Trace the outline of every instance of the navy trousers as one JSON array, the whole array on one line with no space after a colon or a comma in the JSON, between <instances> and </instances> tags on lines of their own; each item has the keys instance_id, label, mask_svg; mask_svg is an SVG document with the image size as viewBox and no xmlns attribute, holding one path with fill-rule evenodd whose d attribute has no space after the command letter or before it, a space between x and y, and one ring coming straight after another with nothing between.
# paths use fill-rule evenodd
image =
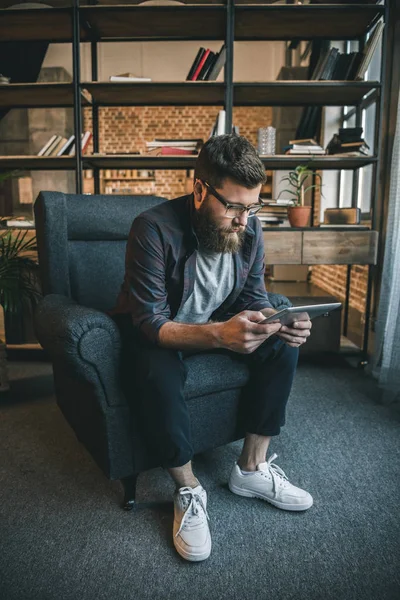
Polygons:
<instances>
[{"instance_id":1,"label":"navy trousers","mask_svg":"<svg viewBox=\"0 0 400 600\"><path fill-rule=\"evenodd\" d=\"M143 427L144 435L159 464L166 468L182 466L193 458L190 419L184 395L184 389L187 373L184 358L187 353L160 347L151 343L142 335L128 326L126 319L120 320L115 317L123 339L123 371L124 387L128 402L130 397L135 397L134 410ZM244 361L248 366L250 373L249 381L243 390L243 400L238 418L244 431L265 436L277 436L285 422L285 412L298 360L298 349L290 347L273 335L251 354L233 353L236 360ZM129 390L130 382L134 382L134 393Z\"/></svg>"}]
</instances>

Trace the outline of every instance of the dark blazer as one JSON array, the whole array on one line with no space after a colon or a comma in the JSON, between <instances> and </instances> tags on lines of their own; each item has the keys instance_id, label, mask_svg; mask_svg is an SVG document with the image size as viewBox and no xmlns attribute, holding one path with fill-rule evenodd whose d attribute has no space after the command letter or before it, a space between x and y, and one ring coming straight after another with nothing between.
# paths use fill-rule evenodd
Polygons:
<instances>
[{"instance_id":1,"label":"dark blazer","mask_svg":"<svg viewBox=\"0 0 400 600\"><path fill-rule=\"evenodd\" d=\"M131 314L133 325L141 330L152 342L157 343L159 329L166 322L173 319L192 292L194 288L198 242L193 226L193 219L195 214L193 193L158 205L140 214L133 222L127 243L124 280L117 301L116 308L108 314ZM235 282L231 294L211 316L212 320L223 321L244 310L257 310L272 306L269 301L264 282L264 250L261 224L257 217L251 217L248 222L245 234L245 240L239 252L234 254L235 268Z\"/></svg>"}]
</instances>

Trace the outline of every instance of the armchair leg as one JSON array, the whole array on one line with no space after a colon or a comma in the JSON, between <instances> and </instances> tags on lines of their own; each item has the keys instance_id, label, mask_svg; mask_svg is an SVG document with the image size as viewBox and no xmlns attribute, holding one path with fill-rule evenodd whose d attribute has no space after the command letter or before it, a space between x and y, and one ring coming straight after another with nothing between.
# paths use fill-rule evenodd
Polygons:
<instances>
[{"instance_id":1,"label":"armchair leg","mask_svg":"<svg viewBox=\"0 0 400 600\"><path fill-rule=\"evenodd\" d=\"M128 477L121 479L124 489L124 499L122 507L124 510L129 511L133 509L135 505L136 489L137 481L139 473L136 473Z\"/></svg>"}]
</instances>

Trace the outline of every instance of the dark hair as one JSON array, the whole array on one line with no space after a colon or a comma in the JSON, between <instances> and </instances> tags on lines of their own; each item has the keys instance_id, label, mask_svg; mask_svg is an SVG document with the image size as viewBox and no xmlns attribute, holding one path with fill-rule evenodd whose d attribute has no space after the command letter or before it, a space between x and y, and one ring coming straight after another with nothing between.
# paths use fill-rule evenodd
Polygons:
<instances>
[{"instance_id":1,"label":"dark hair","mask_svg":"<svg viewBox=\"0 0 400 600\"><path fill-rule=\"evenodd\" d=\"M266 183L265 169L254 147L246 138L233 134L222 135L211 137L204 145L197 159L195 167L195 179L205 180L215 187L222 187L224 179L228 178L233 180L238 184L250 189L257 187L261 183Z\"/></svg>"}]
</instances>

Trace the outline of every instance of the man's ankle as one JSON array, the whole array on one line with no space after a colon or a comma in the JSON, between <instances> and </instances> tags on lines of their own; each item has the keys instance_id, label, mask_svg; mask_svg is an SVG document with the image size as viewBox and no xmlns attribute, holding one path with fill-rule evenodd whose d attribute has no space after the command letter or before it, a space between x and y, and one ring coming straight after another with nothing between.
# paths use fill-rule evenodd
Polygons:
<instances>
[{"instance_id":1,"label":"man's ankle","mask_svg":"<svg viewBox=\"0 0 400 600\"><path fill-rule=\"evenodd\" d=\"M176 487L176 491L178 491L180 488L185 487L195 488L201 485L199 481L195 478L196 479L192 479L178 482L176 480L175 483Z\"/></svg>"},{"instance_id":2,"label":"man's ankle","mask_svg":"<svg viewBox=\"0 0 400 600\"><path fill-rule=\"evenodd\" d=\"M257 470L257 464L259 463L246 463L239 460L237 463L241 471L248 472L252 472Z\"/></svg>"}]
</instances>

